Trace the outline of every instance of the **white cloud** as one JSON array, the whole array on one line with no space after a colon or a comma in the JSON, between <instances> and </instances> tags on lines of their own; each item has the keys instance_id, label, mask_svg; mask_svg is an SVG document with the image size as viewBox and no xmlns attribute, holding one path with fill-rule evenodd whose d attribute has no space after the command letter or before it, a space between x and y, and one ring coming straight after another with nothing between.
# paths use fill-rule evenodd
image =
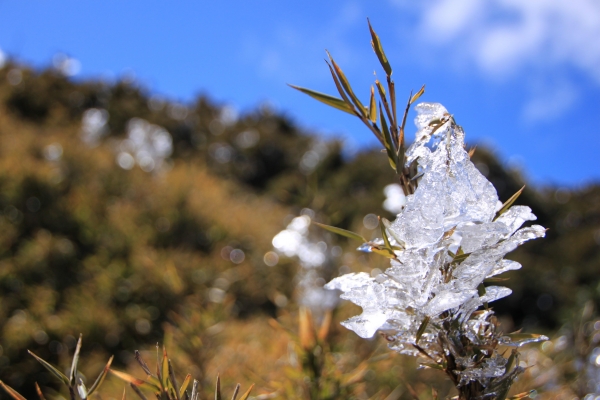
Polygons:
<instances>
[{"instance_id":1,"label":"white cloud","mask_svg":"<svg viewBox=\"0 0 600 400\"><path fill-rule=\"evenodd\" d=\"M396 2L401 7L417 7L419 11L417 31L426 48L441 48L448 51L448 57L455 57L455 65L470 66L475 65L485 77L496 79L509 79L523 72L549 81L560 75L563 83L551 90L547 89L543 94L538 90L532 91L532 97L525 107L524 115L527 120L542 118L544 107L554 113L564 112L576 101L578 91L574 82L569 82L570 70L583 74L600 86L600 1L594 0L431 0L415 6Z\"/></svg>"}]
</instances>

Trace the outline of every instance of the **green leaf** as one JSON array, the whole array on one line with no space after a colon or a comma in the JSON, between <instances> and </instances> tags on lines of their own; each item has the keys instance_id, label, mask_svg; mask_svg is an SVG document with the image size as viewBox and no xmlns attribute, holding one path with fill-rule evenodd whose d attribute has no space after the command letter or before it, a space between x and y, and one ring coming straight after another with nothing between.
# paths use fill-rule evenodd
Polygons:
<instances>
[{"instance_id":1,"label":"green leaf","mask_svg":"<svg viewBox=\"0 0 600 400\"><path fill-rule=\"evenodd\" d=\"M508 210L518 198L521 194L525 188L525 186L524 186L514 194L502 205L501 209L497 212L495 217L494 220L495 220Z\"/></svg>"},{"instance_id":2,"label":"green leaf","mask_svg":"<svg viewBox=\"0 0 600 400\"><path fill-rule=\"evenodd\" d=\"M419 91L414 95L411 98L409 102L409 104L412 104L417 100L424 94L425 90L425 85L423 85Z\"/></svg>"},{"instance_id":3,"label":"green leaf","mask_svg":"<svg viewBox=\"0 0 600 400\"><path fill-rule=\"evenodd\" d=\"M370 23L369 18L368 20L369 29L371 34L372 40L371 44L384 70L388 76L391 76L393 71L385 54L380 40L378 36L373 29Z\"/></svg>"},{"instance_id":4,"label":"green leaf","mask_svg":"<svg viewBox=\"0 0 600 400\"><path fill-rule=\"evenodd\" d=\"M70 387L70 383L69 378L52 365L30 351L28 349L28 353L31 355L47 369L56 377L62 381L67 387Z\"/></svg>"},{"instance_id":5,"label":"green leaf","mask_svg":"<svg viewBox=\"0 0 600 400\"><path fill-rule=\"evenodd\" d=\"M365 107L354 93L354 92L348 80L343 72L328 52L327 53L336 75L345 91L352 101L363 117L367 118Z\"/></svg>"},{"instance_id":6,"label":"green leaf","mask_svg":"<svg viewBox=\"0 0 600 400\"><path fill-rule=\"evenodd\" d=\"M375 100L374 89L372 85L371 88L371 92L369 108L369 118L372 123L376 123L377 119L377 109Z\"/></svg>"},{"instance_id":7,"label":"green leaf","mask_svg":"<svg viewBox=\"0 0 600 400\"><path fill-rule=\"evenodd\" d=\"M426 316L428 317L425 317L418 329L416 336L416 342L417 344L424 333L429 323L430 319L430 317Z\"/></svg>"},{"instance_id":8,"label":"green leaf","mask_svg":"<svg viewBox=\"0 0 600 400\"><path fill-rule=\"evenodd\" d=\"M10 397L16 400L27 400L26 398L21 395L15 390L9 386L4 383L5 382L0 381L0 386L8 393Z\"/></svg>"},{"instance_id":9,"label":"green leaf","mask_svg":"<svg viewBox=\"0 0 600 400\"><path fill-rule=\"evenodd\" d=\"M74 386L77 372L77 368L79 360L81 347L82 345L82 334L80 334L76 347L73 357L70 373L69 377L70 385L70 386Z\"/></svg>"},{"instance_id":10,"label":"green leaf","mask_svg":"<svg viewBox=\"0 0 600 400\"><path fill-rule=\"evenodd\" d=\"M463 254L459 254L455 255L452 261L452 263L460 263L468 258L471 254L472 253L461 253Z\"/></svg>"},{"instance_id":11,"label":"green leaf","mask_svg":"<svg viewBox=\"0 0 600 400\"><path fill-rule=\"evenodd\" d=\"M289 84L289 86L301 92L306 94L315 99L325 104L350 114L355 115L352 107L347 104L344 100L319 92Z\"/></svg>"},{"instance_id":12,"label":"green leaf","mask_svg":"<svg viewBox=\"0 0 600 400\"><path fill-rule=\"evenodd\" d=\"M358 234L341 228L334 227L329 225L323 224L316 222L313 221L312 223L324 229L336 234L349 238L359 241L366 244L367 240L365 238Z\"/></svg>"},{"instance_id":13,"label":"green leaf","mask_svg":"<svg viewBox=\"0 0 600 400\"><path fill-rule=\"evenodd\" d=\"M388 160L391 166L395 171L397 170L396 155L393 148L393 144L390 132L388 127L387 122L383 114L383 111L380 104L380 121L382 126L383 134L383 140L386 151L388 156Z\"/></svg>"},{"instance_id":14,"label":"green leaf","mask_svg":"<svg viewBox=\"0 0 600 400\"><path fill-rule=\"evenodd\" d=\"M108 361L104 368L99 375L96 380L90 388L89 387L88 394L90 395L102 384L110 368L110 366L113 360L114 356L111 356Z\"/></svg>"},{"instance_id":15,"label":"green leaf","mask_svg":"<svg viewBox=\"0 0 600 400\"><path fill-rule=\"evenodd\" d=\"M178 400L180 400L180 396L178 391L176 389L177 384L172 365L170 360L168 360L168 368L170 380L169 378L169 388L175 395L177 399Z\"/></svg>"},{"instance_id":16,"label":"green leaf","mask_svg":"<svg viewBox=\"0 0 600 400\"><path fill-rule=\"evenodd\" d=\"M383 240L386 248L390 250L391 251L393 251L393 249L389 241L389 239L387 235L386 229L382 222L381 223L381 218L382 217L378 216L379 224L382 235Z\"/></svg>"}]
</instances>

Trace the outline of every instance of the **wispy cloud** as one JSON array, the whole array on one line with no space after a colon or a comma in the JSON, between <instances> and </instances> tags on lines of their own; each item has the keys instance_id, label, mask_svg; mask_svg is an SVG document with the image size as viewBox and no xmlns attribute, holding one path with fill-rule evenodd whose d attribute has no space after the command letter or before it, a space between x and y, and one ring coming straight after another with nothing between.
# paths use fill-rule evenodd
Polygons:
<instances>
[{"instance_id":1,"label":"wispy cloud","mask_svg":"<svg viewBox=\"0 0 600 400\"><path fill-rule=\"evenodd\" d=\"M550 82L559 74L561 84L551 90L533 90L529 101L524 108L524 117L529 120L543 117L541 110L545 107L558 113L566 111L576 101L578 89L571 76L573 72L585 76L595 85L600 86L600 2L596 0L491 0L484 2L477 0L430 0L415 6L405 1L395 0L394 4L404 7L419 7L418 27L423 43L430 47L448 49L448 56L461 58L464 62L454 63L460 65L476 66L485 77L497 80L511 79L523 72Z\"/></svg>"}]
</instances>

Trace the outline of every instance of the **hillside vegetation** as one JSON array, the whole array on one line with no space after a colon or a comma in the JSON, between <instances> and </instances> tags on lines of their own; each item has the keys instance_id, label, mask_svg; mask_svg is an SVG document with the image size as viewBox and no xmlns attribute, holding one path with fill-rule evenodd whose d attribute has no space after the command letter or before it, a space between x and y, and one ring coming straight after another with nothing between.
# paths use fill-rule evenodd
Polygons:
<instances>
[{"instance_id":1,"label":"hillside vegetation","mask_svg":"<svg viewBox=\"0 0 600 400\"><path fill-rule=\"evenodd\" d=\"M218 372L228 386L239 380L246 387L255 382L257 394L280 390L291 376L284 361L289 354L291 337L283 327L296 331L295 278L299 268L294 260L281 256L276 266L266 265L264 255L272 249L271 239L302 211L314 213L316 220L374 237L379 229L367 229L362 220L368 213L393 218L382 206L385 187L395 179L379 149L365 149L353 157L344 157L341 142L326 140L301 128L296 121L263 105L236 117L229 108L203 95L186 106L151 96L134 82L72 82L54 70L35 71L8 63L0 72L0 379L32 399L35 381L51 392L60 386L27 352L27 348L52 363L67 368L78 335L83 334L82 368L92 381L111 354L115 354L114 369L132 368L134 350L154 351L156 342L165 343L180 371L189 372L202 381L208 393ZM540 224L550 229L546 239L520 247L512 256L525 267L509 275L513 295L494 304L506 330L545 331L549 336L566 335L585 303L590 309L589 322L600 305L600 185L573 189L527 187L517 202L531 206ZM172 139L172 153L141 167L123 155L130 122L134 117L165 129ZM426 371L417 373L403 366L411 362L396 356L364 369L356 393L392 392L398 375L414 380L416 389L432 384L447 388L443 382L433 383ZM337 341L336 358L350 371L385 343L356 341L354 334L338 326L339 321L354 312L346 304L335 314L331 334ZM507 170L489 149L479 147L472 158L505 200L526 183L517 171ZM354 250L356 244L320 231L331 246L340 246L335 266L359 272L379 268L385 262ZM97 139L82 140L82 119L88 109L106 110L108 119ZM114 378L107 379L107 392L122 393L123 383Z\"/></svg>"}]
</instances>

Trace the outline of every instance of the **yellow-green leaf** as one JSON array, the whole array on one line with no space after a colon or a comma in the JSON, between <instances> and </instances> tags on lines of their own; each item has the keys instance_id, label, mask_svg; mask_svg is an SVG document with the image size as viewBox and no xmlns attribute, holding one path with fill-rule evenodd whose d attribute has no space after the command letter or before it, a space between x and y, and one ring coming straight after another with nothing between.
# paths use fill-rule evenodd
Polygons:
<instances>
[{"instance_id":1,"label":"yellow-green leaf","mask_svg":"<svg viewBox=\"0 0 600 400\"><path fill-rule=\"evenodd\" d=\"M180 398L183 398L186 390L191 380L191 374L187 374L180 388L179 393Z\"/></svg>"},{"instance_id":2,"label":"yellow-green leaf","mask_svg":"<svg viewBox=\"0 0 600 400\"><path fill-rule=\"evenodd\" d=\"M385 218L380 218L381 223L384 225L390 235L394 238L398 245L399 246L403 249L404 249L404 242L400 239L392 228L391 226L391 222Z\"/></svg>"},{"instance_id":3,"label":"yellow-green leaf","mask_svg":"<svg viewBox=\"0 0 600 400\"><path fill-rule=\"evenodd\" d=\"M334 60L329 53L327 53L336 75L345 91L364 118L367 118L365 107L354 93L348 80L345 75L341 69Z\"/></svg>"},{"instance_id":4,"label":"yellow-green leaf","mask_svg":"<svg viewBox=\"0 0 600 400\"><path fill-rule=\"evenodd\" d=\"M509 209L518 198L521 194L525 188L525 186L524 186L514 194L502 205L501 209L497 212L495 217L494 220L501 216L504 213Z\"/></svg>"},{"instance_id":5,"label":"yellow-green leaf","mask_svg":"<svg viewBox=\"0 0 600 400\"><path fill-rule=\"evenodd\" d=\"M368 21L369 29L371 34L372 40L371 44L384 70L388 76L391 76L393 71L385 54L380 40L378 36L373 29L371 25L369 19Z\"/></svg>"},{"instance_id":6,"label":"yellow-green leaf","mask_svg":"<svg viewBox=\"0 0 600 400\"><path fill-rule=\"evenodd\" d=\"M377 119L377 110L374 92L374 88L375 87L371 86L371 93L369 107L369 118L372 123L376 123Z\"/></svg>"},{"instance_id":7,"label":"yellow-green leaf","mask_svg":"<svg viewBox=\"0 0 600 400\"><path fill-rule=\"evenodd\" d=\"M67 387L70 387L70 383L69 378L52 365L30 351L28 349L28 353L31 355L47 369L56 377L62 381Z\"/></svg>"},{"instance_id":8,"label":"yellow-green leaf","mask_svg":"<svg viewBox=\"0 0 600 400\"><path fill-rule=\"evenodd\" d=\"M410 100L410 104L412 104L417 100L424 94L425 90L425 85L423 85L419 91L415 94L414 94Z\"/></svg>"},{"instance_id":9,"label":"yellow-green leaf","mask_svg":"<svg viewBox=\"0 0 600 400\"><path fill-rule=\"evenodd\" d=\"M416 342L417 344L424 333L429 323L430 319L430 317L426 316L428 317L425 317L418 329L416 336Z\"/></svg>"},{"instance_id":10,"label":"yellow-green leaf","mask_svg":"<svg viewBox=\"0 0 600 400\"><path fill-rule=\"evenodd\" d=\"M93 384L89 389L88 394L91 395L103 382L110 368L110 366L113 360L114 356L111 356L108 361L103 370L99 375L96 380Z\"/></svg>"},{"instance_id":11,"label":"yellow-green leaf","mask_svg":"<svg viewBox=\"0 0 600 400\"><path fill-rule=\"evenodd\" d=\"M353 108L341 99L319 92L308 89L290 84L289 86L325 104L340 110L348 113L354 115Z\"/></svg>"},{"instance_id":12,"label":"yellow-green leaf","mask_svg":"<svg viewBox=\"0 0 600 400\"><path fill-rule=\"evenodd\" d=\"M344 229L316 222L311 222L314 224L333 233L353 239L364 243L368 241L365 238L358 234Z\"/></svg>"},{"instance_id":13,"label":"yellow-green leaf","mask_svg":"<svg viewBox=\"0 0 600 400\"><path fill-rule=\"evenodd\" d=\"M252 384L248 390L244 393L240 399L241 400L247 400L250 395L252 388L253 390L254 384Z\"/></svg>"},{"instance_id":14,"label":"yellow-green leaf","mask_svg":"<svg viewBox=\"0 0 600 400\"><path fill-rule=\"evenodd\" d=\"M109 369L111 373L126 382L138 387L146 387L149 389L156 391L160 391L160 388L148 382L138 378L136 378L126 373L117 370Z\"/></svg>"}]
</instances>

